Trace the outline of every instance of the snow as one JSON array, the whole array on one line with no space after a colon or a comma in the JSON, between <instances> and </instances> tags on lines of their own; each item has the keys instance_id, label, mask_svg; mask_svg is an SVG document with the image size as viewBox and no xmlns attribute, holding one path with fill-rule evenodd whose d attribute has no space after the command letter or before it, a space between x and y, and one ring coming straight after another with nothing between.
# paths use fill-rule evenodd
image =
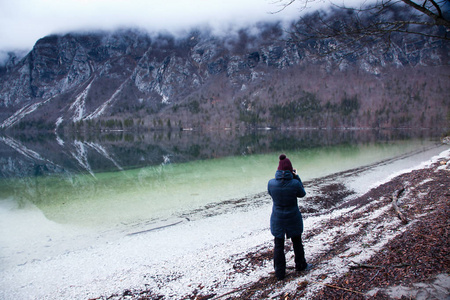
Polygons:
<instances>
[{"instance_id":1,"label":"snow","mask_svg":"<svg viewBox=\"0 0 450 300\"><path fill-rule=\"evenodd\" d=\"M2 299L63 299L72 299L93 297L112 293L133 287L144 288L146 283L151 282L157 286L167 282L167 278L181 277L174 282L165 284L161 292L172 294L182 294L185 290L185 284L198 281L203 282L209 279L224 280L230 267L224 260L230 253L234 253L271 238L268 229L260 226L268 223L267 215L270 211L270 207L264 207L252 213L254 218L249 222L246 212L198 220L152 232L122 237L117 240L42 260L31 262L2 273ZM244 277L236 282L247 282Z\"/></svg>"},{"instance_id":2,"label":"snow","mask_svg":"<svg viewBox=\"0 0 450 300\"><path fill-rule=\"evenodd\" d=\"M71 105L69 109L69 110L73 111L73 116L72 120L75 122L82 120L84 116L85 110L85 102L93 81L93 79L86 88L77 96L75 100Z\"/></svg>"},{"instance_id":3,"label":"snow","mask_svg":"<svg viewBox=\"0 0 450 300\"><path fill-rule=\"evenodd\" d=\"M62 117L59 117L55 123L55 127L58 128L59 126L64 120Z\"/></svg>"},{"instance_id":4,"label":"snow","mask_svg":"<svg viewBox=\"0 0 450 300\"><path fill-rule=\"evenodd\" d=\"M394 299L400 299L404 297L408 299L424 300L431 299L448 299L448 288L450 285L450 276L446 274L441 274L436 277L433 283L429 284L419 283L415 283L412 287L398 286L391 287L384 289L387 294ZM371 296L375 295L380 288L379 288L369 291L368 295Z\"/></svg>"},{"instance_id":5,"label":"snow","mask_svg":"<svg viewBox=\"0 0 450 300\"><path fill-rule=\"evenodd\" d=\"M56 138L57 143L61 146L64 146L65 143L64 140L61 139L59 135L55 132Z\"/></svg>"},{"instance_id":6,"label":"snow","mask_svg":"<svg viewBox=\"0 0 450 300\"><path fill-rule=\"evenodd\" d=\"M445 150L437 156L430 157L427 151L405 157L403 159L381 164L371 169L366 176L360 177L355 177L346 182L348 186L359 194L363 194L373 188L389 181L393 178L402 174L415 170L429 167L433 163L437 161L440 157L445 157L450 156L450 150ZM369 185L366 177L370 175L371 180Z\"/></svg>"},{"instance_id":7,"label":"snow","mask_svg":"<svg viewBox=\"0 0 450 300\"><path fill-rule=\"evenodd\" d=\"M233 272L233 258L241 257L250 252L272 247L272 238L269 228L271 204L263 204L235 211L178 223L174 225L130 235L125 233L106 240L100 236L89 245L55 254L50 245L48 255L43 259L28 261L24 264L3 265L0 274L0 299L88 299L120 293L128 289L149 289L169 297L189 294L200 285L204 286L203 293L211 291L220 295L257 280L273 271L271 262L249 273L241 273ZM324 263L320 269L312 269L304 279L317 278L319 272L337 275L345 273L348 269L349 255L354 262L361 262L371 256L400 232L387 230L391 223L399 223L397 219L390 219L381 224L373 221L385 211L385 206L359 219L371 225L365 237L348 250ZM413 162L408 158L402 162L396 161L379 169L375 167L349 180L347 185L359 188L365 184L365 188L357 189L359 193L367 188L368 183L373 182L380 184L395 176L391 169L396 169L395 175L409 171ZM357 224L349 223L314 236L305 242L306 258L326 249L329 242L338 236L340 231L344 231L348 234L360 230ZM347 208L316 216L304 216L305 235L324 221L345 216L351 208ZM412 168L426 167L439 157L450 157L450 149L420 164L414 163ZM8 222L7 214L0 211L1 222ZM83 145L79 145L79 159L83 161ZM59 225L48 222L47 225L57 232ZM285 284L284 288L295 287L296 281ZM309 289L306 298L321 287ZM369 248L363 248L365 242L374 244ZM387 168L391 172L387 175L383 168ZM333 275L324 280L332 280ZM414 156L413 160L417 161L418 156ZM291 258L292 252L286 258Z\"/></svg>"},{"instance_id":8,"label":"snow","mask_svg":"<svg viewBox=\"0 0 450 300\"><path fill-rule=\"evenodd\" d=\"M12 126L18 122L22 119L27 115L33 112L37 109L42 105L52 100L55 96L52 97L43 101L32 104L27 105L21 108L17 111L0 125L0 128L7 128Z\"/></svg>"},{"instance_id":9,"label":"snow","mask_svg":"<svg viewBox=\"0 0 450 300\"><path fill-rule=\"evenodd\" d=\"M130 79L128 79L124 81L120 86L113 94L110 98L97 108L95 111L88 115L84 117L84 120L88 120L95 119L102 115L104 112L113 101L115 101L117 96L122 91L124 86L128 83Z\"/></svg>"}]
</instances>

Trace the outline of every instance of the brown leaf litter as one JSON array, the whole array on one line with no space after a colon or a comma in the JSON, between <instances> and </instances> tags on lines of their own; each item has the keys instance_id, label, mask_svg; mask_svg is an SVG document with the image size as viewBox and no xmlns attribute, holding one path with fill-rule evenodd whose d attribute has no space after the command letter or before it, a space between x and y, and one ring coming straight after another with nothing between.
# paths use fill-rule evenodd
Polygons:
<instances>
[{"instance_id":1,"label":"brown leaf litter","mask_svg":"<svg viewBox=\"0 0 450 300\"><path fill-rule=\"evenodd\" d=\"M314 269L308 272L295 272L291 266L285 280L278 281L272 273L255 281L224 293L205 292L200 284L190 295L179 295L181 299L323 299L447 299L450 291L450 249L449 244L450 196L450 163L445 159L441 159L430 167L419 169L400 175L360 196L344 202L344 199L352 194L332 178L328 183L322 181L319 192L311 196L310 200L320 203L321 196L327 212L349 209L347 213L329 219L303 235L306 253L310 244L320 243L321 233L335 232L332 242L324 246L322 251L310 255ZM233 273L250 273L257 269L272 264L272 247L262 246L253 252L230 257L229 261L233 266ZM122 294L97 299L167 299L151 291L127 291ZM308 212L313 216L324 212L311 207ZM288 242L285 250L293 250ZM403 221L399 219L399 212L405 217ZM393 199L398 208L394 210ZM370 254L365 258L364 251ZM343 266L340 271L335 267Z\"/></svg>"}]
</instances>

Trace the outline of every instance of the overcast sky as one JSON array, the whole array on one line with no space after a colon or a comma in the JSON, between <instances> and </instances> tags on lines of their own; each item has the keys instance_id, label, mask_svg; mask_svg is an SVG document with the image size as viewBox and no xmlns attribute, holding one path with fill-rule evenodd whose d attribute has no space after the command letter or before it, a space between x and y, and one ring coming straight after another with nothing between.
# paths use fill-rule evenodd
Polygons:
<instances>
[{"instance_id":1,"label":"overcast sky","mask_svg":"<svg viewBox=\"0 0 450 300\"><path fill-rule=\"evenodd\" d=\"M114 29L118 27L138 27L153 31L166 30L174 32L192 27L197 25L208 24L214 29L219 30L230 24L238 25L252 23L259 20L265 20L282 19L289 20L299 16L300 10L300 1L281 12L276 14L272 14L281 8L277 0L0 0L0 51L6 51L19 49L30 50L38 39L53 33L65 33L71 31L97 29ZM325 1L315 0L321 2Z\"/></svg>"}]
</instances>

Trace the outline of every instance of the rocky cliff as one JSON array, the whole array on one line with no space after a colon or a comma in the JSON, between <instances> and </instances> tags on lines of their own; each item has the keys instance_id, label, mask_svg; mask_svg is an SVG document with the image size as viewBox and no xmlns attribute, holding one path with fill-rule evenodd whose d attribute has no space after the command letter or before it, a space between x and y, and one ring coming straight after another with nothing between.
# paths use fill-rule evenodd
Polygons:
<instances>
[{"instance_id":1,"label":"rocky cliff","mask_svg":"<svg viewBox=\"0 0 450 300\"><path fill-rule=\"evenodd\" d=\"M12 60L0 69L0 126L4 129L67 129L174 129L200 128L287 127L448 127L449 53L448 42L422 37L395 36L389 48L380 47L376 42L361 43L351 49L341 47L338 40L293 42L286 30L278 24L258 24L258 31L242 30L226 36L215 36L206 31L192 31L184 36L153 35L135 30L123 30L114 32L74 33L48 36L37 41L32 51L19 61Z\"/></svg>"}]
</instances>

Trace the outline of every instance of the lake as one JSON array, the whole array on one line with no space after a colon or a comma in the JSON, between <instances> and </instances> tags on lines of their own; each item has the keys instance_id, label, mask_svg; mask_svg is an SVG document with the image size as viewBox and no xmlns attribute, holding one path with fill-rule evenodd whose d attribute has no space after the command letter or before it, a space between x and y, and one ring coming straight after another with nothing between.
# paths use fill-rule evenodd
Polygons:
<instances>
[{"instance_id":1,"label":"lake","mask_svg":"<svg viewBox=\"0 0 450 300\"><path fill-rule=\"evenodd\" d=\"M438 146L440 134L426 131L314 130L292 130L288 131L259 131L246 133L226 131L202 132L149 132L136 134L121 132L111 132L86 135L67 135L47 134L0 136L0 262L3 267L18 265L89 246L96 242L107 242L116 237L173 225L188 219L192 212L235 199L239 199L266 191L267 181L273 177L278 164L278 155L286 152L305 184L312 179L418 152Z\"/></svg>"}]
</instances>

